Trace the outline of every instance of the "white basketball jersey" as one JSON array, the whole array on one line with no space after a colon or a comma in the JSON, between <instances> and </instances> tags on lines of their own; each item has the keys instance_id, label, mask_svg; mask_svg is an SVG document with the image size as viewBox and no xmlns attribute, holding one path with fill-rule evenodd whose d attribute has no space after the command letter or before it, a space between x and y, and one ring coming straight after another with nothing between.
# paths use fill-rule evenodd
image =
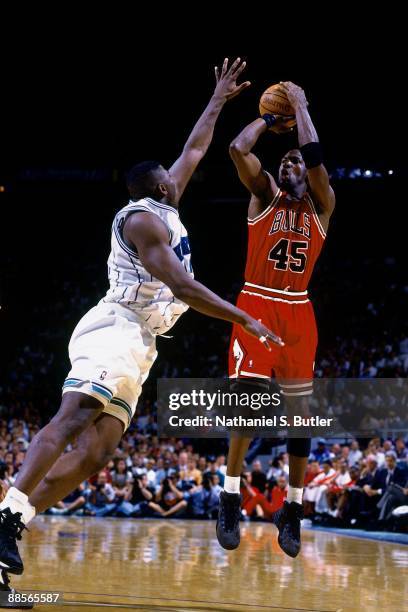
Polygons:
<instances>
[{"instance_id":1,"label":"white basketball jersey","mask_svg":"<svg viewBox=\"0 0 408 612\"><path fill-rule=\"evenodd\" d=\"M127 218L138 211L154 213L163 221L169 231L169 244L173 249L186 272L193 277L189 242L187 232L180 220L178 212L175 208L155 201L149 198L145 198L137 201L131 201L115 215L112 227L111 252L108 261L108 272L110 287L102 302L118 303L132 311L144 320L153 334L162 334L172 327L180 315L188 309L187 305L176 298L164 283L150 274L143 266L135 249L131 247L124 241L123 228Z\"/></svg>"}]
</instances>

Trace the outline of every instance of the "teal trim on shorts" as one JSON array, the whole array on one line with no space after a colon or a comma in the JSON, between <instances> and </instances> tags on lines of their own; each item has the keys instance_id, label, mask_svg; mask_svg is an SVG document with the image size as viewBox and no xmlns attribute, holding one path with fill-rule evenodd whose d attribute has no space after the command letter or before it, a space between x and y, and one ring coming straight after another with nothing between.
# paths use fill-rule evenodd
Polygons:
<instances>
[{"instance_id":1,"label":"teal trim on shorts","mask_svg":"<svg viewBox=\"0 0 408 612\"><path fill-rule=\"evenodd\" d=\"M103 386L98 383L91 381L90 380L91 384L92 390L102 395L108 399L110 401L113 396L113 394L110 390Z\"/></svg>"},{"instance_id":2,"label":"teal trim on shorts","mask_svg":"<svg viewBox=\"0 0 408 612\"><path fill-rule=\"evenodd\" d=\"M131 408L128 403L123 400L119 398L116 397L111 399L110 403L114 405L118 406L125 410L127 414L129 424L132 418L132 412Z\"/></svg>"},{"instance_id":3,"label":"teal trim on shorts","mask_svg":"<svg viewBox=\"0 0 408 612\"><path fill-rule=\"evenodd\" d=\"M73 378L67 378L63 385L63 389L71 386L75 386L79 383L89 383L93 391L105 397L109 402L113 396L113 393L109 389L98 383L92 381Z\"/></svg>"}]
</instances>

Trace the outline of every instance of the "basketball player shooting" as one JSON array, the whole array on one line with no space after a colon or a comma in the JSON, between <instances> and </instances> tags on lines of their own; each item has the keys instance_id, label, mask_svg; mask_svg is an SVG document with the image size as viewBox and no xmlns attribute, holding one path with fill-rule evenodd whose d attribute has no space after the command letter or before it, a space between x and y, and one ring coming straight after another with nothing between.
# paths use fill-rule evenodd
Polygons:
<instances>
[{"instance_id":1,"label":"basketball player shooting","mask_svg":"<svg viewBox=\"0 0 408 612\"><path fill-rule=\"evenodd\" d=\"M108 269L110 287L105 297L80 320L70 340L69 353L72 368L63 386L62 403L56 415L33 439L15 482L0 505L0 562L7 589L8 581L7 572L21 574L24 568L16 543L25 527L37 512L42 512L62 499L82 482L105 466L112 457L134 414L142 386L156 357L156 336L167 332L189 306L206 315L230 321L254 338L267 354L273 343L280 346L283 342L264 325L239 308L223 300L193 278L190 249L187 233L179 218L178 203L195 169L210 145L216 121L225 103L239 94L249 86L250 82L236 83L246 65L238 57L229 68L227 58L221 69L216 68L216 87L208 105L192 131L180 156L168 171L156 162L143 162L132 168L126 178L131 201L114 217ZM63 455L67 445L74 443L74 450Z\"/></svg>"},{"instance_id":2,"label":"basketball player shooting","mask_svg":"<svg viewBox=\"0 0 408 612\"><path fill-rule=\"evenodd\" d=\"M244 285L236 305L278 332L286 344L282 349L261 353L259 343L242 333L238 325L234 325L230 342L229 375L254 386L266 384L274 375L280 385L289 413L301 414L307 411L308 396L312 393L312 382L317 339L317 331L312 305L308 298L307 286L324 242L335 203L335 198L323 160L318 137L307 108L308 104L303 89L290 82L284 82L280 86L281 96L287 98L295 113L298 132L299 148L288 151L281 160L278 182L262 167L261 162L252 151L259 138L270 128L276 129L277 117L267 113L247 126L230 145L230 154L242 182L251 194L248 213L248 247ZM300 550L300 522L303 517L302 501L304 476L311 445L310 438L290 438L287 442L290 469L288 495L283 508L275 513L274 521L279 530L279 543L284 552L295 558ZM251 439L231 436L224 490L221 494L217 532L219 542L225 549L236 549L240 541L239 519L240 515L240 472ZM280 116L279 132L287 131Z\"/></svg>"}]
</instances>

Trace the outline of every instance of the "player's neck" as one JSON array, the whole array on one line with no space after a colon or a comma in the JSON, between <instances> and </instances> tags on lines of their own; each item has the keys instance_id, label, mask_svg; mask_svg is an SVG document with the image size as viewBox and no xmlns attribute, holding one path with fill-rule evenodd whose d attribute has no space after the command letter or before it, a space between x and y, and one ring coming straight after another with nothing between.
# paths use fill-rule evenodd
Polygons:
<instances>
[{"instance_id":1,"label":"player's neck","mask_svg":"<svg viewBox=\"0 0 408 612\"><path fill-rule=\"evenodd\" d=\"M159 203L164 204L178 210L178 204L176 204L173 202L167 201L169 200L165 197L164 197L159 200L160 199L155 200Z\"/></svg>"},{"instance_id":2,"label":"player's neck","mask_svg":"<svg viewBox=\"0 0 408 612\"><path fill-rule=\"evenodd\" d=\"M305 185L298 185L300 186L295 186L289 191L288 189L287 194L287 196L292 200L300 200L303 198L307 191L307 189Z\"/></svg>"}]
</instances>

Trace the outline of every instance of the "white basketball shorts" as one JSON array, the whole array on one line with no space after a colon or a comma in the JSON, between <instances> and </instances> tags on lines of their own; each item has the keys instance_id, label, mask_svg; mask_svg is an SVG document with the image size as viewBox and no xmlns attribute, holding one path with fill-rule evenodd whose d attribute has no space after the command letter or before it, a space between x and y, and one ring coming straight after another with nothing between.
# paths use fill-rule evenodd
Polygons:
<instances>
[{"instance_id":1,"label":"white basketball shorts","mask_svg":"<svg viewBox=\"0 0 408 612\"><path fill-rule=\"evenodd\" d=\"M122 421L127 429L134 414L141 389L157 356L155 337L139 318L132 312L120 305L101 302L86 313L76 326L69 344L69 356L72 366L63 386L63 393L72 392L81 392L96 398L104 404L104 412L116 417Z\"/></svg>"}]
</instances>

